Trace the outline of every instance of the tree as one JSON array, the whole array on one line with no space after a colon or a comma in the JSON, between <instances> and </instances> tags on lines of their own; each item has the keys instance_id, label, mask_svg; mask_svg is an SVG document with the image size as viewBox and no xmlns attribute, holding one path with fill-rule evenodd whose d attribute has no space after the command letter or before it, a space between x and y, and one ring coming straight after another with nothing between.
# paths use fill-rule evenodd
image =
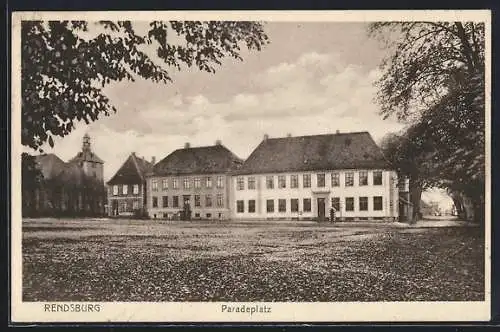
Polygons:
<instances>
[{"instance_id":1,"label":"tree","mask_svg":"<svg viewBox=\"0 0 500 332\"><path fill-rule=\"evenodd\" d=\"M375 23L370 26L370 33L374 36L384 38L389 30L391 37L383 41L389 50L389 55L381 64L383 75L377 83L379 89L377 100L381 106L381 114L386 118L394 115L409 125L408 136L414 142L418 142L425 152L425 159L433 172L421 175L426 179L452 191L457 191L469 197L473 202L476 219L482 219L484 206L485 162L485 104L484 49L485 45L484 24L469 22L393 22L389 23Z\"/></svg>"},{"instance_id":2,"label":"tree","mask_svg":"<svg viewBox=\"0 0 500 332\"><path fill-rule=\"evenodd\" d=\"M32 205L35 200L36 192L40 189L43 179L43 174L37 166L36 161L34 157L27 153L22 153L21 159L22 167L21 181L22 191L22 211L23 215L30 216L35 212L35 207Z\"/></svg>"},{"instance_id":3,"label":"tree","mask_svg":"<svg viewBox=\"0 0 500 332\"><path fill-rule=\"evenodd\" d=\"M190 21L149 22L148 31L143 35L137 33L131 21L103 21L90 23L85 21L23 21L21 29L22 37L22 144L33 149L38 149L47 142L53 147L53 136L63 137L71 132L74 128L75 121L84 121L88 123L96 120L102 115L108 115L117 111L102 91L105 86L114 82L133 79L140 77L161 83L171 82L170 69L179 70L184 66L194 66L203 71L213 73L226 56L241 60L241 48L245 47L250 50L260 50L268 41L268 36L264 33L262 24L254 22L242 22L212 21L208 22ZM155 58L146 52L148 45L156 50Z\"/></svg>"}]
</instances>

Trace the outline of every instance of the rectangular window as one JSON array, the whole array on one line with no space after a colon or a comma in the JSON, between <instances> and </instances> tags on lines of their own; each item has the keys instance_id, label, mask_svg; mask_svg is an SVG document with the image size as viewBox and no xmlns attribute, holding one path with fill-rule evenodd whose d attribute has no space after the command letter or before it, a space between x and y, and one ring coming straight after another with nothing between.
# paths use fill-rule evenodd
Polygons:
<instances>
[{"instance_id":1,"label":"rectangular window","mask_svg":"<svg viewBox=\"0 0 500 332\"><path fill-rule=\"evenodd\" d=\"M303 211L306 212L311 212L311 199L309 198L304 198L303 201Z\"/></svg>"},{"instance_id":2,"label":"rectangular window","mask_svg":"<svg viewBox=\"0 0 500 332\"><path fill-rule=\"evenodd\" d=\"M321 173L317 174L317 187L325 187L325 175L324 173Z\"/></svg>"},{"instance_id":3,"label":"rectangular window","mask_svg":"<svg viewBox=\"0 0 500 332\"><path fill-rule=\"evenodd\" d=\"M242 200L237 200L237 213L243 213L244 211L244 201Z\"/></svg>"},{"instance_id":4,"label":"rectangular window","mask_svg":"<svg viewBox=\"0 0 500 332\"><path fill-rule=\"evenodd\" d=\"M123 185L122 188L122 193L123 195L127 195L128 193L128 185Z\"/></svg>"},{"instance_id":5,"label":"rectangular window","mask_svg":"<svg viewBox=\"0 0 500 332\"><path fill-rule=\"evenodd\" d=\"M278 188L286 188L286 176L284 175L279 175L278 178Z\"/></svg>"},{"instance_id":6,"label":"rectangular window","mask_svg":"<svg viewBox=\"0 0 500 332\"><path fill-rule=\"evenodd\" d=\"M168 196L163 196L162 199L162 204L164 208L168 207Z\"/></svg>"},{"instance_id":7,"label":"rectangular window","mask_svg":"<svg viewBox=\"0 0 500 332\"><path fill-rule=\"evenodd\" d=\"M384 210L383 209L382 201L383 202L382 196L377 196L373 197L373 210L378 211Z\"/></svg>"},{"instance_id":8,"label":"rectangular window","mask_svg":"<svg viewBox=\"0 0 500 332\"><path fill-rule=\"evenodd\" d=\"M297 199L291 199L291 212L298 212L299 210L299 200Z\"/></svg>"},{"instance_id":9,"label":"rectangular window","mask_svg":"<svg viewBox=\"0 0 500 332\"><path fill-rule=\"evenodd\" d=\"M224 207L223 194L217 194L217 206L220 207Z\"/></svg>"},{"instance_id":10,"label":"rectangular window","mask_svg":"<svg viewBox=\"0 0 500 332\"><path fill-rule=\"evenodd\" d=\"M241 177L237 177L237 190L244 190L244 178L240 176Z\"/></svg>"},{"instance_id":11,"label":"rectangular window","mask_svg":"<svg viewBox=\"0 0 500 332\"><path fill-rule=\"evenodd\" d=\"M218 176L217 179L217 188L222 188L224 187L224 183L223 178L222 176Z\"/></svg>"},{"instance_id":12,"label":"rectangular window","mask_svg":"<svg viewBox=\"0 0 500 332\"><path fill-rule=\"evenodd\" d=\"M248 177L248 189L256 189L256 182L255 177Z\"/></svg>"},{"instance_id":13,"label":"rectangular window","mask_svg":"<svg viewBox=\"0 0 500 332\"><path fill-rule=\"evenodd\" d=\"M354 198L352 197L346 197L345 200L345 207L346 211L354 211Z\"/></svg>"},{"instance_id":14,"label":"rectangular window","mask_svg":"<svg viewBox=\"0 0 500 332\"><path fill-rule=\"evenodd\" d=\"M162 188L163 190L167 190L168 188L168 179L163 179L162 182Z\"/></svg>"},{"instance_id":15,"label":"rectangular window","mask_svg":"<svg viewBox=\"0 0 500 332\"><path fill-rule=\"evenodd\" d=\"M186 189L190 189L191 186L191 182L189 178L184 178L183 181L183 188Z\"/></svg>"},{"instance_id":16,"label":"rectangular window","mask_svg":"<svg viewBox=\"0 0 500 332\"><path fill-rule=\"evenodd\" d=\"M158 181L156 179L152 179L154 180L151 180L151 185L152 191L158 191Z\"/></svg>"},{"instance_id":17,"label":"rectangular window","mask_svg":"<svg viewBox=\"0 0 500 332\"><path fill-rule=\"evenodd\" d=\"M138 193L139 195L139 186L138 184L134 184L133 187L133 194L137 195Z\"/></svg>"},{"instance_id":18,"label":"rectangular window","mask_svg":"<svg viewBox=\"0 0 500 332\"><path fill-rule=\"evenodd\" d=\"M205 180L205 184L206 188L210 189L211 187L212 189L212 178L210 177L206 177Z\"/></svg>"},{"instance_id":19,"label":"rectangular window","mask_svg":"<svg viewBox=\"0 0 500 332\"><path fill-rule=\"evenodd\" d=\"M373 174L373 185L382 185L382 171L374 171Z\"/></svg>"},{"instance_id":20,"label":"rectangular window","mask_svg":"<svg viewBox=\"0 0 500 332\"><path fill-rule=\"evenodd\" d=\"M114 196L118 195L118 185L113 185L113 194Z\"/></svg>"},{"instance_id":21,"label":"rectangular window","mask_svg":"<svg viewBox=\"0 0 500 332\"><path fill-rule=\"evenodd\" d=\"M135 200L133 202L133 208L134 210L138 210L139 208L139 201Z\"/></svg>"},{"instance_id":22,"label":"rectangular window","mask_svg":"<svg viewBox=\"0 0 500 332\"><path fill-rule=\"evenodd\" d=\"M269 189L273 189L274 187L274 177L272 176L266 176L266 188Z\"/></svg>"},{"instance_id":23,"label":"rectangular window","mask_svg":"<svg viewBox=\"0 0 500 332\"><path fill-rule=\"evenodd\" d=\"M274 200L270 199L272 200L266 200L266 210L269 214L270 213L274 212Z\"/></svg>"},{"instance_id":24,"label":"rectangular window","mask_svg":"<svg viewBox=\"0 0 500 332\"><path fill-rule=\"evenodd\" d=\"M205 206L207 207L211 207L212 205L212 199L211 195L206 195L205 198Z\"/></svg>"},{"instance_id":25,"label":"rectangular window","mask_svg":"<svg viewBox=\"0 0 500 332\"><path fill-rule=\"evenodd\" d=\"M286 199L279 199L278 202L278 211L281 212L286 212Z\"/></svg>"},{"instance_id":26,"label":"rectangular window","mask_svg":"<svg viewBox=\"0 0 500 332\"><path fill-rule=\"evenodd\" d=\"M201 200L200 195L195 195L194 198L195 203L195 207L200 207L201 205Z\"/></svg>"},{"instance_id":27,"label":"rectangular window","mask_svg":"<svg viewBox=\"0 0 500 332\"><path fill-rule=\"evenodd\" d=\"M309 174L304 174L303 177L303 188L310 188L311 186L311 175Z\"/></svg>"},{"instance_id":28,"label":"rectangular window","mask_svg":"<svg viewBox=\"0 0 500 332\"><path fill-rule=\"evenodd\" d=\"M179 197L177 196L173 196L172 199L172 205L174 208L178 208L179 206Z\"/></svg>"},{"instance_id":29,"label":"rectangular window","mask_svg":"<svg viewBox=\"0 0 500 332\"><path fill-rule=\"evenodd\" d=\"M298 175L291 175L291 185L290 183L291 188L298 188Z\"/></svg>"},{"instance_id":30,"label":"rectangular window","mask_svg":"<svg viewBox=\"0 0 500 332\"><path fill-rule=\"evenodd\" d=\"M173 189L178 189L179 187L178 179L172 179L172 185Z\"/></svg>"},{"instance_id":31,"label":"rectangular window","mask_svg":"<svg viewBox=\"0 0 500 332\"><path fill-rule=\"evenodd\" d=\"M248 203L248 212L251 213L255 213L256 209L255 206L256 208L256 201L254 200L249 200Z\"/></svg>"},{"instance_id":32,"label":"rectangular window","mask_svg":"<svg viewBox=\"0 0 500 332\"><path fill-rule=\"evenodd\" d=\"M353 186L354 184L354 173L352 172L346 172L345 175L345 186Z\"/></svg>"},{"instance_id":33,"label":"rectangular window","mask_svg":"<svg viewBox=\"0 0 500 332\"><path fill-rule=\"evenodd\" d=\"M368 172L366 171L360 171L359 174L359 186L364 186L368 185Z\"/></svg>"},{"instance_id":34,"label":"rectangular window","mask_svg":"<svg viewBox=\"0 0 500 332\"><path fill-rule=\"evenodd\" d=\"M331 179L331 183L332 187L335 187L340 186L340 178L339 173L335 173L337 172L333 173L332 172Z\"/></svg>"},{"instance_id":35,"label":"rectangular window","mask_svg":"<svg viewBox=\"0 0 500 332\"><path fill-rule=\"evenodd\" d=\"M201 178L198 178L198 177L194 179L194 188L198 189L201 188Z\"/></svg>"},{"instance_id":36,"label":"rectangular window","mask_svg":"<svg viewBox=\"0 0 500 332\"><path fill-rule=\"evenodd\" d=\"M153 208L157 208L158 206L158 197L154 196L152 198L152 206Z\"/></svg>"},{"instance_id":37,"label":"rectangular window","mask_svg":"<svg viewBox=\"0 0 500 332\"><path fill-rule=\"evenodd\" d=\"M368 197L359 197L359 210L362 211L368 211Z\"/></svg>"},{"instance_id":38,"label":"rectangular window","mask_svg":"<svg viewBox=\"0 0 500 332\"><path fill-rule=\"evenodd\" d=\"M331 205L336 211L340 211L340 198L338 197L332 197L331 201Z\"/></svg>"}]
</instances>

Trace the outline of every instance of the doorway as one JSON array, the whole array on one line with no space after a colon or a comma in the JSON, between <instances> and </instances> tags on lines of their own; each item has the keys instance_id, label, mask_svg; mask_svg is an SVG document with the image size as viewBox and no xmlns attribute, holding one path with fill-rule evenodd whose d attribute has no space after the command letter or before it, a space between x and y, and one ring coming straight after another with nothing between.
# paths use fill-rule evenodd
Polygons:
<instances>
[{"instance_id":1,"label":"doorway","mask_svg":"<svg viewBox=\"0 0 500 332\"><path fill-rule=\"evenodd\" d=\"M325 219L325 198L317 198L317 204L318 218L321 222L322 221Z\"/></svg>"}]
</instances>

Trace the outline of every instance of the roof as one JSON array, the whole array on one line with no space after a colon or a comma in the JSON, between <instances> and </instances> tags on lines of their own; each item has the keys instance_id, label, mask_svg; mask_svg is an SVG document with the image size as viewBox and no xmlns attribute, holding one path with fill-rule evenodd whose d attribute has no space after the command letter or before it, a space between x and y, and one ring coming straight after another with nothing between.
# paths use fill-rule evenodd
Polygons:
<instances>
[{"instance_id":1,"label":"roof","mask_svg":"<svg viewBox=\"0 0 500 332\"><path fill-rule=\"evenodd\" d=\"M176 150L160 161L154 166L151 175L176 175L199 174L206 174L227 173L237 168L242 164L242 160L220 143L213 146L197 147L180 149Z\"/></svg>"},{"instance_id":2,"label":"roof","mask_svg":"<svg viewBox=\"0 0 500 332\"><path fill-rule=\"evenodd\" d=\"M60 159L57 155L51 153L49 154L45 154L37 155L35 158L41 172L42 172L44 179L52 179L59 175L66 167L66 163Z\"/></svg>"},{"instance_id":3,"label":"roof","mask_svg":"<svg viewBox=\"0 0 500 332\"><path fill-rule=\"evenodd\" d=\"M343 133L307 136L276 138L268 138L263 140L239 169L234 174L259 174L298 171L309 171L343 169L385 169L390 167L382 152L368 132L354 132L352 133Z\"/></svg>"},{"instance_id":4,"label":"roof","mask_svg":"<svg viewBox=\"0 0 500 332\"><path fill-rule=\"evenodd\" d=\"M86 161L104 164L104 161L96 155L96 154L89 150L85 150L77 153L78 154L69 161L70 162L77 162Z\"/></svg>"},{"instance_id":5,"label":"roof","mask_svg":"<svg viewBox=\"0 0 500 332\"><path fill-rule=\"evenodd\" d=\"M140 157L137 157L135 153L132 153L126 160L111 179L106 183L111 185L116 184L134 184L139 183L144 181L146 173L150 172L152 170L153 164Z\"/></svg>"}]
</instances>

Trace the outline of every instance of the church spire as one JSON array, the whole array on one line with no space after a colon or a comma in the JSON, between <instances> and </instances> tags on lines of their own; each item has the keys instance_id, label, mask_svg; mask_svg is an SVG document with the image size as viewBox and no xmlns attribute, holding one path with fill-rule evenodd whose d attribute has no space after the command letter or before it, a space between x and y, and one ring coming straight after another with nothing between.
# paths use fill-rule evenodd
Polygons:
<instances>
[{"instance_id":1,"label":"church spire","mask_svg":"<svg viewBox=\"0 0 500 332\"><path fill-rule=\"evenodd\" d=\"M89 137L88 133L85 133L84 137L83 135L82 151L85 152L90 152L91 150L90 135Z\"/></svg>"}]
</instances>

